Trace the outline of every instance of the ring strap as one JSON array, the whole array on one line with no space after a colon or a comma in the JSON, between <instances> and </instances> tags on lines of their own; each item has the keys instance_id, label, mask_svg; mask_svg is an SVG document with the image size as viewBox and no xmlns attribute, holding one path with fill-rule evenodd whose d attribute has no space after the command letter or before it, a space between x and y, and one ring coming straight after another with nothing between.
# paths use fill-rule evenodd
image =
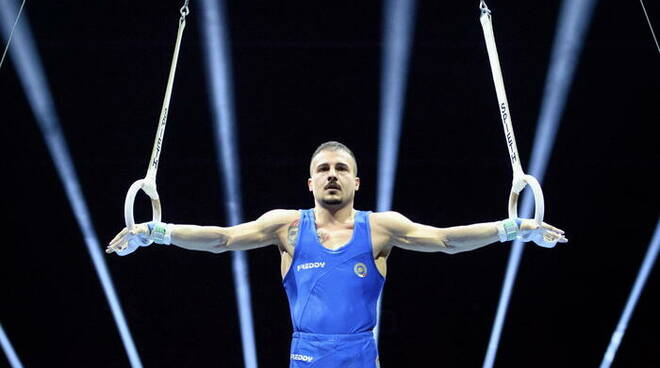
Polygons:
<instances>
[{"instance_id":1,"label":"ring strap","mask_svg":"<svg viewBox=\"0 0 660 368\"><path fill-rule=\"evenodd\" d=\"M140 190L144 191L150 198L152 203L152 221L156 222L160 222L162 217L159 197L156 186L156 178L163 141L166 124L178 59L183 32L186 24L185 18L188 14L188 0L180 10L181 15L178 24L178 30L164 98L153 148L148 167L147 173L144 179L138 180L132 184L126 196L124 210L125 223L127 227L131 227L135 224L133 212L134 202L136 194Z\"/></svg>"},{"instance_id":2,"label":"ring strap","mask_svg":"<svg viewBox=\"0 0 660 368\"><path fill-rule=\"evenodd\" d=\"M492 17L491 12L486 5L484 1L480 1L480 12L481 10L480 21L482 26L498 102L498 107L503 127L513 173L513 179L509 202L509 206L508 210L510 218L518 218L517 210L519 195L525 187L529 184L533 191L535 202L535 213L534 220L540 226L542 226L544 214L544 200L542 190L540 184L533 176L525 174L521 165L512 124L511 116L505 90L503 78L492 25Z\"/></svg>"}]
</instances>

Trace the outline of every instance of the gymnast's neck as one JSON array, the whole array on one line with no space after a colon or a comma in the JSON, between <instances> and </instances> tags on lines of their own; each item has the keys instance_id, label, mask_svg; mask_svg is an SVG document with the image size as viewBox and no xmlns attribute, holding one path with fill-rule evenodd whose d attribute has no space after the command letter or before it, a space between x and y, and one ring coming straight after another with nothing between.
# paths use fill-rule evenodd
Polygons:
<instances>
[{"instance_id":1,"label":"gymnast's neck","mask_svg":"<svg viewBox=\"0 0 660 368\"><path fill-rule=\"evenodd\" d=\"M353 200L347 203L340 206L327 205L317 202L314 209L315 222L323 224L344 223L352 221L354 215L356 211L353 207Z\"/></svg>"}]
</instances>

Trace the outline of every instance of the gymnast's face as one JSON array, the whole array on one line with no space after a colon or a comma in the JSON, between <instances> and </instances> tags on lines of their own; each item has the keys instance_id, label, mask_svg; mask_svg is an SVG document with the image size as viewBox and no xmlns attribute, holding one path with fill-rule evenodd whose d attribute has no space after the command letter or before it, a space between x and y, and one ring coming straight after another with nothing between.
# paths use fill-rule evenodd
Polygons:
<instances>
[{"instance_id":1,"label":"gymnast's face","mask_svg":"<svg viewBox=\"0 0 660 368\"><path fill-rule=\"evenodd\" d=\"M348 204L352 204L355 193L359 188L360 180L356 175L356 164L352 156L343 150L323 150L313 157L310 167L310 177L308 180L308 188L313 194L316 202L326 207L338 208Z\"/></svg>"}]
</instances>

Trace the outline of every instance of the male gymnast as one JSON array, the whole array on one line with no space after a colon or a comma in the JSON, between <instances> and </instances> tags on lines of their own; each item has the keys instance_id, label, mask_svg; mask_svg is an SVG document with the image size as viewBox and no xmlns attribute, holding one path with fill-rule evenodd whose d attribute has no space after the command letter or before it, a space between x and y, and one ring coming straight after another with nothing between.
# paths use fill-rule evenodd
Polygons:
<instances>
[{"instance_id":1,"label":"male gymnast","mask_svg":"<svg viewBox=\"0 0 660 368\"><path fill-rule=\"evenodd\" d=\"M446 228L440 228L415 223L397 212L383 212L375 213L354 210L354 196L360 185L355 157L349 148L338 142L331 141L321 144L312 155L307 185L314 198L314 208L306 210L274 210L267 212L256 220L230 227L183 225L152 223L137 224L132 229L124 228L110 243L105 252L124 255L150 243L172 244L182 248L219 253L234 250L245 250L274 245L278 247L281 257L281 274L289 302L293 329L289 368L300 367L327 368L344 367L368 368L379 367L378 354L372 332L377 322L377 302L385 280L387 259L393 247L424 252L442 252L452 254L476 249L499 241L503 242L518 238L528 242L534 236L542 236L547 241L567 242L563 231L547 224L540 227L531 219L515 219Z\"/></svg>"}]
</instances>

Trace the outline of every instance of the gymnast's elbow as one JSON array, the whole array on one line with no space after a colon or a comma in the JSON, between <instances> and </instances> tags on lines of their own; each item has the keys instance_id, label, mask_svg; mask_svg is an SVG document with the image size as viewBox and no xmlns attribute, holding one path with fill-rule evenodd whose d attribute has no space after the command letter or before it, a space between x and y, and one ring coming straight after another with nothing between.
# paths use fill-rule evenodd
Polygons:
<instances>
[{"instance_id":1,"label":"gymnast's elbow","mask_svg":"<svg viewBox=\"0 0 660 368\"><path fill-rule=\"evenodd\" d=\"M419 240L421 239L398 239L396 245L402 248L420 252L431 253L440 253L455 254L464 250L450 243L442 237L439 238L427 239Z\"/></svg>"},{"instance_id":2,"label":"gymnast's elbow","mask_svg":"<svg viewBox=\"0 0 660 368\"><path fill-rule=\"evenodd\" d=\"M213 229L214 233L211 238L206 247L209 252L216 254L223 253L232 250L231 244L235 242L233 242L230 234L226 228L217 227Z\"/></svg>"},{"instance_id":3,"label":"gymnast's elbow","mask_svg":"<svg viewBox=\"0 0 660 368\"><path fill-rule=\"evenodd\" d=\"M436 246L436 250L443 253L450 254L455 254L460 253L464 251L464 249L462 249L456 245L446 241L440 241Z\"/></svg>"},{"instance_id":4,"label":"gymnast's elbow","mask_svg":"<svg viewBox=\"0 0 660 368\"><path fill-rule=\"evenodd\" d=\"M450 242L448 238L444 232L440 231L440 233L437 237L435 242L435 247L436 251L448 254L456 254L465 251L461 247L454 243Z\"/></svg>"},{"instance_id":5,"label":"gymnast's elbow","mask_svg":"<svg viewBox=\"0 0 660 368\"><path fill-rule=\"evenodd\" d=\"M273 243L265 241L259 237L250 236L246 236L243 234L230 231L226 228L218 228L216 237L215 235L208 249L208 250L215 254L231 251L243 251L261 247Z\"/></svg>"},{"instance_id":6,"label":"gymnast's elbow","mask_svg":"<svg viewBox=\"0 0 660 368\"><path fill-rule=\"evenodd\" d=\"M230 250L228 247L221 244L212 244L211 246L207 248L208 251L215 254L218 254L226 252Z\"/></svg>"},{"instance_id":7,"label":"gymnast's elbow","mask_svg":"<svg viewBox=\"0 0 660 368\"><path fill-rule=\"evenodd\" d=\"M465 251L465 249L463 249L454 245L450 244L443 244L440 250L442 252L448 254L455 254L460 253Z\"/></svg>"},{"instance_id":8,"label":"gymnast's elbow","mask_svg":"<svg viewBox=\"0 0 660 368\"><path fill-rule=\"evenodd\" d=\"M462 250L457 245L450 242L446 232L445 229L435 228L432 235L430 239L433 245L432 247L434 252L440 252L449 254L453 254L460 253Z\"/></svg>"}]
</instances>

